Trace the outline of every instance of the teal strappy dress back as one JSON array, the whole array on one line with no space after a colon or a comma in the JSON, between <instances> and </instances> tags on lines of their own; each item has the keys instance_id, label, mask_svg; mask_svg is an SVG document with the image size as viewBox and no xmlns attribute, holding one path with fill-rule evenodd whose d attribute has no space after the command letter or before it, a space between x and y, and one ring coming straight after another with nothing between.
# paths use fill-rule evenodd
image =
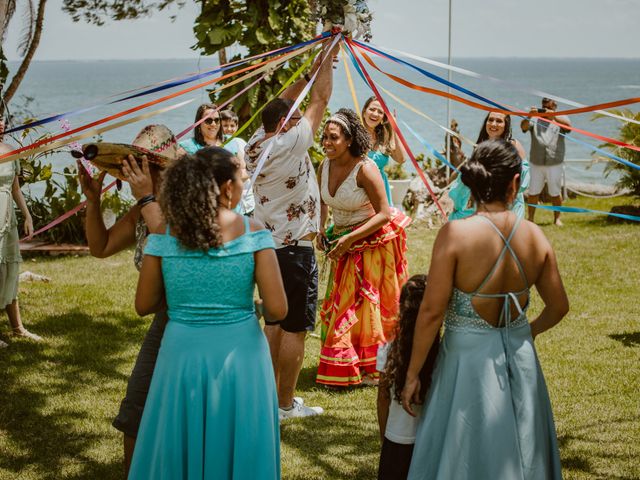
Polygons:
<instances>
[{"instance_id":1,"label":"teal strappy dress back","mask_svg":"<svg viewBox=\"0 0 640 480\"><path fill-rule=\"evenodd\" d=\"M510 244L520 222L519 216L507 239L489 219L481 216L492 226L504 241L504 246L490 273L476 290L470 293L454 288L445 317L444 332L432 382L419 423L409 476L410 480L552 480L561 479L561 466L551 406L545 382L535 349L526 313L528 303L522 308L518 299L529 291L523 268ZM511 254L517 264L525 286L523 290L494 294L479 293L507 254ZM472 303L473 296L503 299L503 307L498 327L491 326L476 311ZM519 313L513 319L512 309Z\"/></svg>"}]
</instances>

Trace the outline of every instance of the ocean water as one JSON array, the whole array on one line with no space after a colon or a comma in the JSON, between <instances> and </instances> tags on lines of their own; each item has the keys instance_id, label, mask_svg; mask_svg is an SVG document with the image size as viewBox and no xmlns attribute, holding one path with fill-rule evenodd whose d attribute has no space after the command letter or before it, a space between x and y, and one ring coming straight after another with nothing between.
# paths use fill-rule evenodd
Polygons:
<instances>
[{"instance_id":1,"label":"ocean water","mask_svg":"<svg viewBox=\"0 0 640 480\"><path fill-rule=\"evenodd\" d=\"M29 112L39 118L45 115L79 109L125 91L216 67L217 58L204 56L199 61L178 59L139 61L45 61L33 63L10 107L11 113ZM640 59L546 59L462 58L451 61L455 65L530 88L541 90L588 105L632 97L640 96ZM149 119L103 134L103 141L129 142L146 123L163 123L177 133L191 125L198 104L208 100L206 89L202 88L145 110L149 111L194 98L194 103ZM592 163L592 148L567 140L567 181L597 184L612 184L617 177L605 178L603 171L606 162ZM439 125L447 125L447 99L406 88L381 74L369 69L374 81L434 119ZM523 109L540 105L539 97L486 80L470 78L453 73L452 81L499 103L511 105ZM388 105L397 112L398 118L406 122L432 145L438 149L444 149L444 131L389 98ZM67 118L72 128L179 90L185 86L109 106L105 106ZM462 134L475 141L486 112L451 101L451 116L457 120ZM573 126L606 136L616 137L621 122L609 118L593 120L591 114L572 115ZM335 70L333 94L329 106L334 111L341 107L353 108L353 102L346 78L344 66L341 62ZM444 86L407 67L380 59L375 59L380 68L420 85L445 90ZM371 92L350 66L360 107ZM529 138L519 130L519 119L514 119L513 134L529 150ZM70 155L60 154L53 158L55 169L59 170L72 161ZM428 152L410 133L406 132L406 137L414 153ZM418 64L425 69L446 79L446 71L429 65ZM595 147L601 142L571 132L572 136ZM60 123L54 122L47 127L52 134L60 131ZM11 71L15 71L17 64L9 62ZM639 105L630 105L635 112ZM560 105L560 109L571 107Z\"/></svg>"}]
</instances>

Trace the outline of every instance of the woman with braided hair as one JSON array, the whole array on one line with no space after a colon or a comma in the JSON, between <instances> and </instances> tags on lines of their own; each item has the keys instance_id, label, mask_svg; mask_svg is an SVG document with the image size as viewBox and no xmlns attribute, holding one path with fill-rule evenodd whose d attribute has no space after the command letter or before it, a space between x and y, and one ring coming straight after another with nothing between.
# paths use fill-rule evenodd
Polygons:
<instances>
[{"instance_id":1,"label":"woman with braided hair","mask_svg":"<svg viewBox=\"0 0 640 480\"><path fill-rule=\"evenodd\" d=\"M243 192L238 159L222 148L207 147L192 155L186 155L167 168L160 189L160 205L167 223L167 233L149 235L141 268L135 304L138 314L145 315L166 308L169 317L153 374L130 470L129 479L185 479L206 478L244 480L272 480L280 478L278 399L268 345L255 315L253 292L257 283L265 313L275 320L283 318L287 311L287 303L270 232L254 221L233 212Z\"/></svg>"},{"instance_id":2,"label":"woman with braided hair","mask_svg":"<svg viewBox=\"0 0 640 480\"><path fill-rule=\"evenodd\" d=\"M407 279L406 240L405 228L410 222L409 218L389 205L380 171L374 162L367 157L371 142L368 132L354 111L342 108L325 124L322 141L326 157L319 170L319 181L321 192L321 221L318 239L319 247L326 250L331 263L331 273L320 314L322 329L322 343L317 383L338 387L377 382L376 358L378 347L393 338L395 330L399 295L402 286ZM329 207L332 209L334 224L325 230Z\"/></svg>"}]
</instances>

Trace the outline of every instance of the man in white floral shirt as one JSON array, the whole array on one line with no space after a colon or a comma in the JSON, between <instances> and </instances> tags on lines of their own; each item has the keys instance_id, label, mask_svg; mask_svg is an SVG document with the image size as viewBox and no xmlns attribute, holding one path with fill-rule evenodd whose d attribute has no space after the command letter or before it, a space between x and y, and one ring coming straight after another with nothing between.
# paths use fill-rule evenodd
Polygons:
<instances>
[{"instance_id":1,"label":"man in white floral shirt","mask_svg":"<svg viewBox=\"0 0 640 480\"><path fill-rule=\"evenodd\" d=\"M262 113L262 126L247 143L245 159L249 173L253 174L263 151L272 143L271 150L253 186L255 201L254 217L263 223L272 232L289 305L287 317L280 322L271 322L265 318L265 331L270 347L278 391L280 419L323 414L323 408L305 406L302 398L293 396L304 356L304 346L306 331L314 331L318 291L318 274L313 245L313 241L319 229L320 213L320 198L316 175L307 151L314 144L314 135L320 125L332 91L332 60L321 62L322 54L313 69L319 69L316 80L310 91L310 102L303 115L297 108L286 124L286 116L310 79L309 73L286 89L279 97L268 104Z\"/></svg>"}]
</instances>

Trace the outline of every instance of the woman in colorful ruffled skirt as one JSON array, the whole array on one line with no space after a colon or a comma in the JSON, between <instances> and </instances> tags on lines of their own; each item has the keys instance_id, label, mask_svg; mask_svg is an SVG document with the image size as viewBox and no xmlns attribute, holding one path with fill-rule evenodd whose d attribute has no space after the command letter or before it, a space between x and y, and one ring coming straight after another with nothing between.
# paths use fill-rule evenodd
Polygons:
<instances>
[{"instance_id":1,"label":"woman in colorful ruffled skirt","mask_svg":"<svg viewBox=\"0 0 640 480\"><path fill-rule=\"evenodd\" d=\"M355 112L343 108L327 121L323 135L323 146L327 158L320 167L319 176L321 192L321 233L317 239L322 249L328 250L331 268L326 294L321 309L322 344L317 379L317 383L338 387L377 382L378 374L375 368L378 347L391 340L394 333L400 290L407 278L406 243L405 229L411 219L398 210L389 207L382 178L376 164L365 156L371 147L369 135ZM335 224L324 230L330 206Z\"/></svg>"}]
</instances>

